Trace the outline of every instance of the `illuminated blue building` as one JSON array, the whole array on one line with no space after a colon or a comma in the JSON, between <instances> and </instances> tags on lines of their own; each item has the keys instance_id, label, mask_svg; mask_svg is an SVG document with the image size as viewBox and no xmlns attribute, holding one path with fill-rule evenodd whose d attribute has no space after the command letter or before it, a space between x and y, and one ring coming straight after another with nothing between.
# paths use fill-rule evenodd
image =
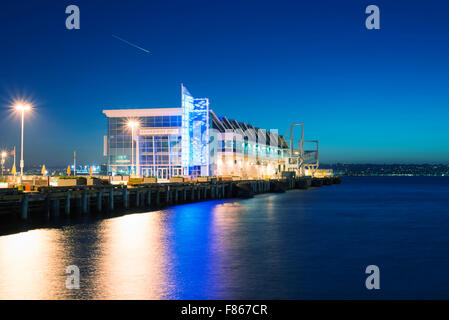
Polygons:
<instances>
[{"instance_id":1,"label":"illuminated blue building","mask_svg":"<svg viewBox=\"0 0 449 320\"><path fill-rule=\"evenodd\" d=\"M108 161L108 172L112 174L129 174L134 171L138 176L155 176L162 180L167 180L173 176L239 176L243 178L260 178L266 176L276 176L282 169L285 153L288 147L284 139L275 132L263 130L244 123L217 116L209 107L209 98L194 98L184 86L182 86L181 108L120 109L103 111L108 120L107 134L104 138L104 153ZM127 125L131 122L137 122L138 126L133 130Z\"/></svg>"},{"instance_id":2,"label":"illuminated blue building","mask_svg":"<svg viewBox=\"0 0 449 320\"><path fill-rule=\"evenodd\" d=\"M206 98L193 98L187 89L182 85L182 166L184 170L184 175L195 176L208 176L210 172L209 149L209 100Z\"/></svg>"}]
</instances>

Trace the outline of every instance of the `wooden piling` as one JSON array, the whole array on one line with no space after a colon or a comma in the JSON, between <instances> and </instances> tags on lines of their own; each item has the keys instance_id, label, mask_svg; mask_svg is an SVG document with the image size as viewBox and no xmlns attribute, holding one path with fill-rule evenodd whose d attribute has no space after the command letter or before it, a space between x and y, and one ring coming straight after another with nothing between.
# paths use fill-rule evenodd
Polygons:
<instances>
[{"instance_id":1,"label":"wooden piling","mask_svg":"<svg viewBox=\"0 0 449 320\"><path fill-rule=\"evenodd\" d=\"M85 189L82 193L81 200L82 210L82 214L87 214L88 212L88 201L87 192Z\"/></svg>"},{"instance_id":2,"label":"wooden piling","mask_svg":"<svg viewBox=\"0 0 449 320\"><path fill-rule=\"evenodd\" d=\"M64 212L65 216L69 216L70 214L70 199L71 195L69 190L68 192L67 190L66 197Z\"/></svg>"},{"instance_id":3,"label":"wooden piling","mask_svg":"<svg viewBox=\"0 0 449 320\"><path fill-rule=\"evenodd\" d=\"M53 211L52 213L54 218L60 217L59 216L60 203L59 199L55 198L56 199L52 199L52 211Z\"/></svg>"},{"instance_id":4,"label":"wooden piling","mask_svg":"<svg viewBox=\"0 0 449 320\"><path fill-rule=\"evenodd\" d=\"M108 205L108 210L112 211L113 209L114 211L114 188L110 188L109 194Z\"/></svg>"},{"instance_id":5,"label":"wooden piling","mask_svg":"<svg viewBox=\"0 0 449 320\"><path fill-rule=\"evenodd\" d=\"M169 205L170 203L170 188L168 185L165 189L166 197L166 205Z\"/></svg>"},{"instance_id":6,"label":"wooden piling","mask_svg":"<svg viewBox=\"0 0 449 320\"><path fill-rule=\"evenodd\" d=\"M99 211L99 214L102 210L102 199L103 191L101 190L97 192L96 207L98 213Z\"/></svg>"},{"instance_id":7,"label":"wooden piling","mask_svg":"<svg viewBox=\"0 0 449 320\"><path fill-rule=\"evenodd\" d=\"M26 194L23 194L21 201L21 210L20 219L24 221L28 220L28 210L29 198L29 194L25 193Z\"/></svg>"},{"instance_id":8,"label":"wooden piling","mask_svg":"<svg viewBox=\"0 0 449 320\"><path fill-rule=\"evenodd\" d=\"M149 208L151 207L151 189L147 190L146 206Z\"/></svg>"},{"instance_id":9,"label":"wooden piling","mask_svg":"<svg viewBox=\"0 0 449 320\"><path fill-rule=\"evenodd\" d=\"M44 214L43 216L45 220L49 220L50 218L50 214L51 198L50 194L47 194L45 199L44 202Z\"/></svg>"},{"instance_id":10,"label":"wooden piling","mask_svg":"<svg viewBox=\"0 0 449 320\"><path fill-rule=\"evenodd\" d=\"M138 190L136 190L135 205L136 207L140 207L140 191Z\"/></svg>"},{"instance_id":11,"label":"wooden piling","mask_svg":"<svg viewBox=\"0 0 449 320\"><path fill-rule=\"evenodd\" d=\"M123 206L126 210L127 209L129 208L129 204L128 200L129 202L128 191L127 186L123 186L123 194L122 192L123 200Z\"/></svg>"},{"instance_id":12,"label":"wooden piling","mask_svg":"<svg viewBox=\"0 0 449 320\"><path fill-rule=\"evenodd\" d=\"M160 206L160 188L158 188L156 195L156 204L159 209Z\"/></svg>"}]
</instances>

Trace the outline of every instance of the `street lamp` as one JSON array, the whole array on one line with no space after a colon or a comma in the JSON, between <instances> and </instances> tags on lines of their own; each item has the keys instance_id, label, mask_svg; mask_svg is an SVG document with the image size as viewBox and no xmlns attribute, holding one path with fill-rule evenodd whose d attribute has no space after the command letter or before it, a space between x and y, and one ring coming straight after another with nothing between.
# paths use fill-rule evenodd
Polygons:
<instances>
[{"instance_id":1,"label":"street lamp","mask_svg":"<svg viewBox=\"0 0 449 320\"><path fill-rule=\"evenodd\" d=\"M23 158L23 149L24 129L24 116L25 112L31 110L31 106L28 104L20 103L14 106L14 107L16 111L21 112L21 159L20 163L21 173L21 180L23 176L24 161Z\"/></svg>"},{"instance_id":2,"label":"street lamp","mask_svg":"<svg viewBox=\"0 0 449 320\"><path fill-rule=\"evenodd\" d=\"M139 122L131 120L126 124L131 128L131 136L132 154L131 158L132 162L131 169L131 174L134 173L134 128L136 128L139 126Z\"/></svg>"},{"instance_id":3,"label":"street lamp","mask_svg":"<svg viewBox=\"0 0 449 320\"><path fill-rule=\"evenodd\" d=\"M4 174L4 166L5 160L7 156L7 152L3 151L1 154L1 163L2 177Z\"/></svg>"}]
</instances>

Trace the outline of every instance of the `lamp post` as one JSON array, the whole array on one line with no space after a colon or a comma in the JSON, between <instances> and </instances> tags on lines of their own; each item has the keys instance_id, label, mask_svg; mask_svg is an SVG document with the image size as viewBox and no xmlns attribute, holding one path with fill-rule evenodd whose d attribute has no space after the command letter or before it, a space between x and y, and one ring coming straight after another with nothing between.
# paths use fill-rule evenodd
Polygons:
<instances>
[{"instance_id":1,"label":"lamp post","mask_svg":"<svg viewBox=\"0 0 449 320\"><path fill-rule=\"evenodd\" d=\"M131 144L132 148L131 163L132 161L131 168L131 174L134 173L134 128L137 128L139 125L140 124L136 121L131 121L133 120L129 121L127 125L131 128Z\"/></svg>"},{"instance_id":2,"label":"lamp post","mask_svg":"<svg viewBox=\"0 0 449 320\"><path fill-rule=\"evenodd\" d=\"M23 171L24 165L23 154L23 150L24 130L24 118L25 112L31 110L31 106L28 104L17 104L14 108L17 110L15 111L21 112L21 158L20 162L21 174L21 180L23 177Z\"/></svg>"}]
</instances>

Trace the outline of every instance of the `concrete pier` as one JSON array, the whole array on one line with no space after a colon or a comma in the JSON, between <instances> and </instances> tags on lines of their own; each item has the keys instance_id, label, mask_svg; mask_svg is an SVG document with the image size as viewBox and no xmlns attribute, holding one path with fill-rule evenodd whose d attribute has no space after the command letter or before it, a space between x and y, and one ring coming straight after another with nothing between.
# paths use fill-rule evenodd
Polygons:
<instances>
[{"instance_id":1,"label":"concrete pier","mask_svg":"<svg viewBox=\"0 0 449 320\"><path fill-rule=\"evenodd\" d=\"M20 220L27 221L31 214L40 215L46 220L59 217L61 213L65 217L81 214L89 214L92 205L96 213L100 213L104 210L111 212L117 208L121 210L145 210L158 209L166 206L194 202L237 197L244 198L249 198L257 194L269 192L284 192L290 189L304 189L341 183L341 179L337 177L331 178L315 178L305 177L294 179L233 181L206 182L196 183L176 183L160 184L154 183L125 186L119 185L104 185L61 187L41 187L35 192L27 192L13 191L0 193L0 214L9 213L15 214Z\"/></svg>"}]
</instances>

